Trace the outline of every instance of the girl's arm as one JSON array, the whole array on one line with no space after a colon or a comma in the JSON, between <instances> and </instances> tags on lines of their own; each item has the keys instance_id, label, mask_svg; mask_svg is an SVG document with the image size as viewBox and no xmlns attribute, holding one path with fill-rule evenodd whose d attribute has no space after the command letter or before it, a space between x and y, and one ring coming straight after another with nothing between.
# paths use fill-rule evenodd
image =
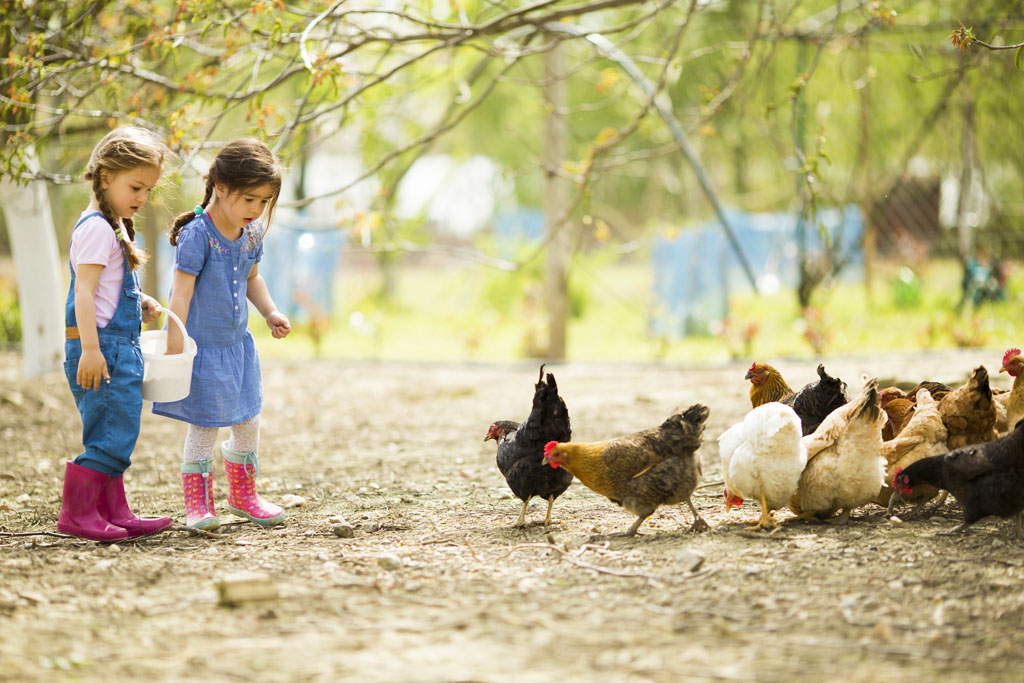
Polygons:
<instances>
[{"instance_id":1,"label":"girl's arm","mask_svg":"<svg viewBox=\"0 0 1024 683\"><path fill-rule=\"evenodd\" d=\"M196 276L179 270L175 270L170 299L168 305L169 310L176 314L183 323L187 323L189 310L194 288ZM184 340L179 327L173 320L167 319L167 344L166 355L183 353Z\"/></svg>"},{"instance_id":2,"label":"girl's arm","mask_svg":"<svg viewBox=\"0 0 1024 683\"><path fill-rule=\"evenodd\" d=\"M254 264L247 281L247 297L265 319L274 338L284 338L290 333L290 322L287 317L277 309L265 281L258 271L258 264Z\"/></svg>"},{"instance_id":3,"label":"girl's arm","mask_svg":"<svg viewBox=\"0 0 1024 683\"><path fill-rule=\"evenodd\" d=\"M99 347L95 302L95 292L104 266L99 264L81 264L76 267L75 278L75 313L82 350L82 355L79 362L76 380L83 389L99 390L102 380L109 380L110 376L105 359Z\"/></svg>"}]
</instances>

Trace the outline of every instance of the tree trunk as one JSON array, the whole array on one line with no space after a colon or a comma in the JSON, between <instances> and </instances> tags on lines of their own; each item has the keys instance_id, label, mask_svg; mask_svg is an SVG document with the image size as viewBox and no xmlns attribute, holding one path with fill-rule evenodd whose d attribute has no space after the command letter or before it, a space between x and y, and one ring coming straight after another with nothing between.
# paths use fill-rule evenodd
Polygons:
<instances>
[{"instance_id":1,"label":"tree trunk","mask_svg":"<svg viewBox=\"0 0 1024 683\"><path fill-rule=\"evenodd\" d=\"M971 214L972 200L974 145L974 104L969 91L965 97L963 108L964 120L961 161L962 165L959 184L957 222L958 234L958 250L961 261L966 264L967 260L973 256L974 241L973 236L973 228L977 218Z\"/></svg>"},{"instance_id":2,"label":"tree trunk","mask_svg":"<svg viewBox=\"0 0 1024 683\"><path fill-rule=\"evenodd\" d=\"M160 271L167 265L160 263L158 246L158 242L163 236L163 228L158 211L153 203L147 202L138 213L135 222L137 231L143 234L148 256L148 260L141 270L141 285L142 291L162 302L166 302L169 292L159 292ZM145 325L145 329L161 329L163 321L162 317Z\"/></svg>"},{"instance_id":3,"label":"tree trunk","mask_svg":"<svg viewBox=\"0 0 1024 683\"><path fill-rule=\"evenodd\" d=\"M567 271L569 235L567 213L569 187L565 180L549 170L545 174L544 209L548 239L545 269L544 297L548 316L548 341L546 357L553 360L563 360L567 355L568 286ZM563 77L564 65L563 47L557 46L547 53L545 60L545 82L544 93L549 112L545 124L545 162L548 169L561 168L567 155L568 131L565 115L568 86Z\"/></svg>"},{"instance_id":4,"label":"tree trunk","mask_svg":"<svg viewBox=\"0 0 1024 683\"><path fill-rule=\"evenodd\" d=\"M863 233L862 244L864 259L864 279L869 309L874 305L874 279L877 256L876 226L872 218L872 202L873 196L872 179L870 171L871 129L871 81L870 77L871 61L868 42L864 40L861 44L864 57L863 84L860 90L860 144L858 150L858 170L860 174L859 188L861 212L863 219Z\"/></svg>"},{"instance_id":5,"label":"tree trunk","mask_svg":"<svg viewBox=\"0 0 1024 683\"><path fill-rule=\"evenodd\" d=\"M0 180L0 201L8 229L15 266L22 327L22 355L24 376L33 377L61 369L64 357L63 308L65 294L52 213L48 199L47 186L43 181L31 181L27 186L15 184L6 179Z\"/></svg>"}]
</instances>

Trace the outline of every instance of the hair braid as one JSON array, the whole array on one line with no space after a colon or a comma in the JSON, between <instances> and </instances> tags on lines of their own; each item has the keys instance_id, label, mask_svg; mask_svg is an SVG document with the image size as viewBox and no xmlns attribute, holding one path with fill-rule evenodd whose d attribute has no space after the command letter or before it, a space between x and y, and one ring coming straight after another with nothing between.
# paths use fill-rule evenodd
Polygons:
<instances>
[{"instance_id":1,"label":"hair braid","mask_svg":"<svg viewBox=\"0 0 1024 683\"><path fill-rule=\"evenodd\" d=\"M134 244L135 230L131 219L126 218L121 220L121 224L127 233L129 239L122 239L118 238L118 242L128 263L130 270L135 270L148 260L148 255ZM95 173L92 178L93 193L97 200L100 212L117 235L118 232L118 222L113 211L109 205L102 187L101 173Z\"/></svg>"},{"instance_id":2,"label":"hair braid","mask_svg":"<svg viewBox=\"0 0 1024 683\"><path fill-rule=\"evenodd\" d=\"M175 220L169 231L169 238L171 246L176 246L178 237L182 228L194 219L197 214L193 211L180 214ZM211 200L214 189L214 182L208 174L205 179L206 181L206 188L204 197L199 206L205 209Z\"/></svg>"},{"instance_id":3,"label":"hair braid","mask_svg":"<svg viewBox=\"0 0 1024 683\"><path fill-rule=\"evenodd\" d=\"M126 217L120 219L110 205L103 184L104 172L114 177L119 174L138 167L147 166L162 171L166 149L150 131L134 126L127 126L112 130L94 147L84 173L84 179L92 183L92 193L101 213L118 236L118 240L130 269L135 270L148 259L147 254L133 242L136 235L133 219Z\"/></svg>"}]
</instances>

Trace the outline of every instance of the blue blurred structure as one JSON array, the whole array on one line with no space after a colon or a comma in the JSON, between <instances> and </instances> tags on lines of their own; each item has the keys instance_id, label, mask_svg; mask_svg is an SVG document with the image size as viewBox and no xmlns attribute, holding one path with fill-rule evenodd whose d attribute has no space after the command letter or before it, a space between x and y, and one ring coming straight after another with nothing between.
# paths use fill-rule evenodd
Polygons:
<instances>
[{"instance_id":1,"label":"blue blurred structure","mask_svg":"<svg viewBox=\"0 0 1024 683\"><path fill-rule=\"evenodd\" d=\"M512 210L504 210L495 215L493 221L497 238L499 254L504 258L513 258L517 248L526 242L538 242L543 238L546 220L542 210L534 208L524 208L520 207Z\"/></svg>"},{"instance_id":2,"label":"blue blurred structure","mask_svg":"<svg viewBox=\"0 0 1024 683\"><path fill-rule=\"evenodd\" d=\"M660 233L655 239L652 250L653 283L655 302L651 323L653 334L673 339L696 333L707 333L709 325L728 316L728 297L734 281L746 282L740 270L740 263L717 222L709 220L696 228L683 230L670 238ZM726 215L757 278L759 289L769 293L779 288L795 288L798 282L797 239L800 217L793 213L749 213L729 208ZM829 241L837 246L841 255L847 259L847 268L863 264L862 242L863 221L859 207L850 205L842 209L827 209L818 212L818 220L827 228ZM824 252L824 243L816 225L804 225L807 255Z\"/></svg>"},{"instance_id":3,"label":"blue blurred structure","mask_svg":"<svg viewBox=\"0 0 1024 683\"><path fill-rule=\"evenodd\" d=\"M259 269L278 308L288 316L293 323L308 322L316 316L330 316L333 310L335 276L338 270L343 249L347 240L347 232L332 226L323 229L310 225L302 215L292 219L275 219L264 239L264 254ZM164 238L158 242L157 248L160 271L158 299L166 300L173 280L174 247Z\"/></svg>"},{"instance_id":4,"label":"blue blurred structure","mask_svg":"<svg viewBox=\"0 0 1024 683\"><path fill-rule=\"evenodd\" d=\"M339 268L342 251L347 240L347 232L336 228L318 229L298 221L291 225L273 224L265 238L265 251L260 270L279 309L295 322L307 322L316 317L330 316L333 312L335 276Z\"/></svg>"}]
</instances>

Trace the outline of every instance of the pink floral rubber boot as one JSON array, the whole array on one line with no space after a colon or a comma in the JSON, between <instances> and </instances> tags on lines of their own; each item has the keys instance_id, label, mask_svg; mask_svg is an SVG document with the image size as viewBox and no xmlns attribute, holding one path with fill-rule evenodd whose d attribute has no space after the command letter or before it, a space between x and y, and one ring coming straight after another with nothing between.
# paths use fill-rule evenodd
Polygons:
<instances>
[{"instance_id":1,"label":"pink floral rubber boot","mask_svg":"<svg viewBox=\"0 0 1024 683\"><path fill-rule=\"evenodd\" d=\"M228 510L238 516L244 517L255 523L265 527L270 527L285 521L286 514L281 507L263 500L256 491L256 477L258 473L258 458L255 452L236 452L228 448L228 440L220 444L229 487Z\"/></svg>"},{"instance_id":2,"label":"pink floral rubber boot","mask_svg":"<svg viewBox=\"0 0 1024 683\"><path fill-rule=\"evenodd\" d=\"M219 528L220 522L215 513L213 494L212 467L212 458L201 462L183 463L181 467L186 511L186 526L194 528L208 530L213 530Z\"/></svg>"}]
</instances>

